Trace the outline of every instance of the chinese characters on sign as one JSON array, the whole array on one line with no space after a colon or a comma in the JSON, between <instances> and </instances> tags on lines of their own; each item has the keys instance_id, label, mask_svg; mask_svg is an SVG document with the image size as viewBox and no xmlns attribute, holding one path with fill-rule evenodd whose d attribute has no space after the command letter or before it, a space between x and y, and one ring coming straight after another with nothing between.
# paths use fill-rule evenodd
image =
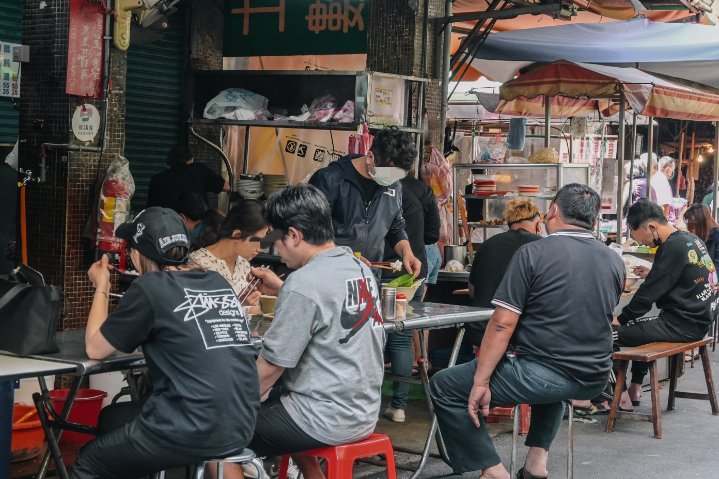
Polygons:
<instances>
[{"instance_id":1,"label":"chinese characters on sign","mask_svg":"<svg viewBox=\"0 0 719 479\"><path fill-rule=\"evenodd\" d=\"M309 6L308 16L304 16L308 23L308 29L316 34L327 30L332 31L341 31L345 33L349 32L350 28L356 28L360 31L364 31L364 23L362 15L362 11L365 5L362 0L357 7L351 6L349 0L339 1L326 1L317 0Z\"/></svg>"},{"instance_id":2,"label":"chinese characters on sign","mask_svg":"<svg viewBox=\"0 0 719 479\"><path fill-rule=\"evenodd\" d=\"M233 57L273 55L321 54L340 54L365 53L367 48L367 29L369 17L370 0L227 0L226 7L224 41L224 56Z\"/></svg>"},{"instance_id":3,"label":"chinese characters on sign","mask_svg":"<svg viewBox=\"0 0 719 479\"><path fill-rule=\"evenodd\" d=\"M0 42L0 96L17 98L20 94L20 64L12 61L12 50L14 46L20 46L15 44Z\"/></svg>"},{"instance_id":4,"label":"chinese characters on sign","mask_svg":"<svg viewBox=\"0 0 719 479\"><path fill-rule=\"evenodd\" d=\"M104 15L102 3L94 3L88 0L71 0L70 7L70 19L68 45L68 54L66 84L66 93L85 97L102 98L103 47Z\"/></svg>"}]
</instances>

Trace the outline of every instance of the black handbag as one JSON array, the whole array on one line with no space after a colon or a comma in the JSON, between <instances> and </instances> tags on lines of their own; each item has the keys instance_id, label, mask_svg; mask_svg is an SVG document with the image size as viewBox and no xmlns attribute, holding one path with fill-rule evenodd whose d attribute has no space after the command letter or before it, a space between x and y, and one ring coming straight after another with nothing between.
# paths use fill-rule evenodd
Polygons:
<instances>
[{"instance_id":1,"label":"black handbag","mask_svg":"<svg viewBox=\"0 0 719 479\"><path fill-rule=\"evenodd\" d=\"M55 337L62 305L62 293L59 287L44 285L40 275L24 274L22 269L15 271L9 275L0 276L0 350L8 351L20 355L47 354L59 352L55 341ZM25 272L34 272L25 267ZM40 280L35 279L38 275Z\"/></svg>"}]
</instances>

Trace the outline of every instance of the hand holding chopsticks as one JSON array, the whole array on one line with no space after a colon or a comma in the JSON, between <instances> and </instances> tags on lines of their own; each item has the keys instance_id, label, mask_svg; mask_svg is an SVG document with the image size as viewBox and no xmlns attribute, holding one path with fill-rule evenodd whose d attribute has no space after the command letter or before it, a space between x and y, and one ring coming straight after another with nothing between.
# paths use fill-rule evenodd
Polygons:
<instances>
[{"instance_id":1,"label":"hand holding chopsticks","mask_svg":"<svg viewBox=\"0 0 719 479\"><path fill-rule=\"evenodd\" d=\"M278 276L267 266L262 266L257 268L251 268L251 274L249 277L250 283L246 288L242 290L238 296L242 305L254 291L258 291L263 294L275 296L278 294L283 282L281 279L285 274Z\"/></svg>"},{"instance_id":2,"label":"hand holding chopsticks","mask_svg":"<svg viewBox=\"0 0 719 479\"><path fill-rule=\"evenodd\" d=\"M262 280L262 277L255 274L255 271L269 271L269 266L264 265L256 269L250 274L248 279L251 281L249 283L238 295L241 307L244 304L255 291L255 290Z\"/></svg>"}]
</instances>

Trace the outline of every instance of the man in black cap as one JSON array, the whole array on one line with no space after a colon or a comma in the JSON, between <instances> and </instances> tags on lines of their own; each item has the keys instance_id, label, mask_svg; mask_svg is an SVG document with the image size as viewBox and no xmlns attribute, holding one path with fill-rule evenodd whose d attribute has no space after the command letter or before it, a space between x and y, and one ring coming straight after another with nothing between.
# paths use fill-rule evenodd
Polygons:
<instances>
[{"instance_id":1,"label":"man in black cap","mask_svg":"<svg viewBox=\"0 0 719 479\"><path fill-rule=\"evenodd\" d=\"M130 352L141 346L147 360L154 391L142 406L132 403L121 403L105 408L100 417L98 437L83 449L73 469L73 479L108 479L146 476L162 470L235 454L242 450L251 440L259 407L258 376L255 361L256 350L251 341L248 325L240 304L229 283L216 272L183 268L189 252L188 234L181 217L171 210L153 206L143 211L131 222L119 226L115 234L129 243L131 259L141 276L130 287L112 313L108 315L110 268L106 255L91 266L88 276L95 289L86 331L86 349L89 358L102 359L117 351ZM117 425L119 416L133 417L133 413L140 414L129 422Z\"/></svg>"}]
</instances>

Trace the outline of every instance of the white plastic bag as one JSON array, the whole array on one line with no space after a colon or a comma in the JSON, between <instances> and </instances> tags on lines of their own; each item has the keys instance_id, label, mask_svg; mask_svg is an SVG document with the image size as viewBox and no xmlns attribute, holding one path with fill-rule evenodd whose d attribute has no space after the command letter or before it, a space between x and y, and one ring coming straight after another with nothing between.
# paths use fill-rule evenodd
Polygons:
<instances>
[{"instance_id":1,"label":"white plastic bag","mask_svg":"<svg viewBox=\"0 0 719 479\"><path fill-rule=\"evenodd\" d=\"M221 92L218 95L208 102L204 110L204 117L210 119L216 119L221 118L237 120L251 120L265 117L265 112L267 111L268 99L263 96L241 88L231 88Z\"/></svg>"}]
</instances>

